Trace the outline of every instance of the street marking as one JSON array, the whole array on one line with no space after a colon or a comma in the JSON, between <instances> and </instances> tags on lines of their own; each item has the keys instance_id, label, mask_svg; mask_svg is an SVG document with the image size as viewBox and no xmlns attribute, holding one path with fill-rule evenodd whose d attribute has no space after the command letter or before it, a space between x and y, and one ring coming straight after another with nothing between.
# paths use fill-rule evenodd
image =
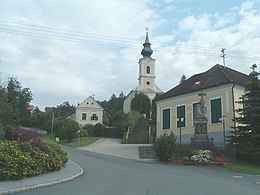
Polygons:
<instances>
[{"instance_id":1,"label":"street marking","mask_svg":"<svg viewBox=\"0 0 260 195\"><path fill-rule=\"evenodd\" d=\"M242 176L232 176L233 178L240 179L245 178Z\"/></svg>"}]
</instances>

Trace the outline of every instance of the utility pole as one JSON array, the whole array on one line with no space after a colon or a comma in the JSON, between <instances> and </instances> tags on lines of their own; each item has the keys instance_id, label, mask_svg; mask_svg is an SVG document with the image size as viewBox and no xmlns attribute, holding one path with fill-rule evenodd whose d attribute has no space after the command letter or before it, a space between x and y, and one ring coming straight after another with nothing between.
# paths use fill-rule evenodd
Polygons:
<instances>
[{"instance_id":1,"label":"utility pole","mask_svg":"<svg viewBox=\"0 0 260 195\"><path fill-rule=\"evenodd\" d=\"M223 64L225 68L225 56L226 56L225 52L226 48L222 48L221 50L222 54L221 56L223 59Z\"/></svg>"},{"instance_id":2,"label":"utility pole","mask_svg":"<svg viewBox=\"0 0 260 195\"><path fill-rule=\"evenodd\" d=\"M53 134L53 130L54 122L54 111L52 111L52 117L51 130L51 136Z\"/></svg>"}]
</instances>

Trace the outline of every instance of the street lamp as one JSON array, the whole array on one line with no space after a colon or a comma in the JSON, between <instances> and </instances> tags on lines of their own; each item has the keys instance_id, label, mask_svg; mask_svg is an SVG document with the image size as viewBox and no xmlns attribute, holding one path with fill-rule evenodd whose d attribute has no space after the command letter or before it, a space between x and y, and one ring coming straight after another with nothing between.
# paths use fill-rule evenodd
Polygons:
<instances>
[{"instance_id":1,"label":"street lamp","mask_svg":"<svg viewBox=\"0 0 260 195\"><path fill-rule=\"evenodd\" d=\"M182 117L178 118L177 119L177 124L179 125L176 125L180 127L180 145L179 143L180 147L180 156L182 160L182 156L181 145L181 133L182 123L184 122L184 118L180 118Z\"/></svg>"},{"instance_id":2,"label":"street lamp","mask_svg":"<svg viewBox=\"0 0 260 195\"><path fill-rule=\"evenodd\" d=\"M224 150L225 148L225 144L226 146L225 141L225 136L226 138L225 133L225 115L223 115L223 117L219 119L222 123L223 127L223 138Z\"/></svg>"},{"instance_id":3,"label":"street lamp","mask_svg":"<svg viewBox=\"0 0 260 195\"><path fill-rule=\"evenodd\" d=\"M177 118L177 120L179 123L178 124L180 125L178 125L180 128L180 146L181 144L181 133L182 123L184 122L184 118Z\"/></svg>"}]
</instances>

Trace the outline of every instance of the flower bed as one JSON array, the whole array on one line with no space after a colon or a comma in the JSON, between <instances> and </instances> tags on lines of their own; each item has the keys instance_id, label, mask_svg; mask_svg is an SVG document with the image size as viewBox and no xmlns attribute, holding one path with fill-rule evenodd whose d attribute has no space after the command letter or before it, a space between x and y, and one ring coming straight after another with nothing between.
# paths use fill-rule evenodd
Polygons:
<instances>
[{"instance_id":1,"label":"flower bed","mask_svg":"<svg viewBox=\"0 0 260 195\"><path fill-rule=\"evenodd\" d=\"M179 157L179 159L172 159L168 162L171 163L188 165L216 165L221 166L229 162L228 160L222 157L217 156L213 156L213 153L209 150L193 150L190 157L185 156L183 157Z\"/></svg>"}]
</instances>

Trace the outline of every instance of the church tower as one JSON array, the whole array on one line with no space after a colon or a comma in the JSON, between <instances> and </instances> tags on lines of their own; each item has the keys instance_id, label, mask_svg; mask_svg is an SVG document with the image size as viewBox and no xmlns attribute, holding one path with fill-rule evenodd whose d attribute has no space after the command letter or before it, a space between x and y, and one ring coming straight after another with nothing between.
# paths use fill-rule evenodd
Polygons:
<instances>
[{"instance_id":1,"label":"church tower","mask_svg":"<svg viewBox=\"0 0 260 195\"><path fill-rule=\"evenodd\" d=\"M124 101L123 109L125 113L127 113L131 111L131 101L134 97L136 93L142 93L147 95L151 101L153 100L157 93L162 93L162 90L156 86L155 81L156 76L155 75L155 60L151 56L153 52L151 48L151 44L149 41L148 32L146 32L145 42L143 44L143 48L141 52L142 56L143 56L139 61L139 75L138 79L139 83L137 87L130 91L130 93L129 93Z\"/></svg>"},{"instance_id":2,"label":"church tower","mask_svg":"<svg viewBox=\"0 0 260 195\"><path fill-rule=\"evenodd\" d=\"M146 90L150 89L152 90L156 90L155 83L155 77L156 79L155 72L155 58L154 60L151 56L153 52L153 51L151 48L151 43L149 42L148 33L147 31L145 41L143 44L143 48L141 52L141 53L143 56L144 57L139 60L139 76L138 80L139 80L138 90Z\"/></svg>"}]
</instances>

